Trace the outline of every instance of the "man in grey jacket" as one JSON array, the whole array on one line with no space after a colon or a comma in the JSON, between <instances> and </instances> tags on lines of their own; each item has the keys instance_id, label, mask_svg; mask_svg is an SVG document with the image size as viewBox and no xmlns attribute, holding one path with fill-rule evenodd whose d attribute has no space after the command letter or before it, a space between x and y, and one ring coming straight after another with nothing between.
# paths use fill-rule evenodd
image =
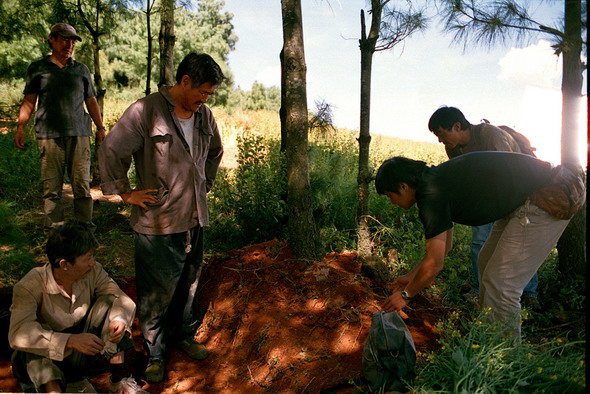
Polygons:
<instances>
[{"instance_id":1,"label":"man in grey jacket","mask_svg":"<svg viewBox=\"0 0 590 394\"><path fill-rule=\"evenodd\" d=\"M428 127L445 146L445 151L450 159L470 152L483 151L501 151L528 154L533 154L523 149L507 130L507 126L494 126L485 121L477 125L472 125L460 110L454 107L442 106L435 111L429 120ZM478 259L480 251L491 233L494 223L488 223L472 227L471 259L472 265L472 281L470 290L462 296L468 300L477 300L479 293L479 278ZM524 289L521 298L521 304L539 313L542 309L537 299L538 276L536 272Z\"/></svg>"},{"instance_id":2,"label":"man in grey jacket","mask_svg":"<svg viewBox=\"0 0 590 394\"><path fill-rule=\"evenodd\" d=\"M164 357L168 341L174 339L175 344L192 358L203 359L208 356L205 347L194 340L197 321L195 311L197 303L195 295L203 256L203 227L209 224L206 195L213 185L223 153L221 138L211 110L204 104L225 78L218 64L207 54L189 53L178 66L175 86L162 86L158 92L137 101L128 108L105 139L98 153L101 172L102 189L105 194L119 194L126 203L132 204L131 224L135 232L135 262L138 302L138 318L149 355L145 376L149 382L163 381L165 369ZM135 162L137 188L132 190L127 174L132 158Z\"/></svg>"}]
</instances>

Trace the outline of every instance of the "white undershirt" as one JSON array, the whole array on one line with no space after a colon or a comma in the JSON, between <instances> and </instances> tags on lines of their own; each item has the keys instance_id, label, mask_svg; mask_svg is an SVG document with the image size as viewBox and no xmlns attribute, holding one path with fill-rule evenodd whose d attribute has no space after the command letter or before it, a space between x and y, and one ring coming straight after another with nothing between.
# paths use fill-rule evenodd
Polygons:
<instances>
[{"instance_id":1,"label":"white undershirt","mask_svg":"<svg viewBox=\"0 0 590 394\"><path fill-rule=\"evenodd\" d=\"M189 145L191 156L193 155L193 140L194 120L194 112L189 119L184 119L178 118L180 123L182 132L185 139L188 145Z\"/></svg>"}]
</instances>

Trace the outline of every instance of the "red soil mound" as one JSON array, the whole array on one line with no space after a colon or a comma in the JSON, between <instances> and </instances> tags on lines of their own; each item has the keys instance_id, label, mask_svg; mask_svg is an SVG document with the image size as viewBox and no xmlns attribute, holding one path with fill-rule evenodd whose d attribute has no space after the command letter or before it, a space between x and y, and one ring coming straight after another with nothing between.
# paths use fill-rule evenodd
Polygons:
<instances>
[{"instance_id":1,"label":"red soil mound","mask_svg":"<svg viewBox=\"0 0 590 394\"><path fill-rule=\"evenodd\" d=\"M175 349L171 349L165 380L159 384L149 384L137 378L143 388L153 393L200 392L214 393L271 392L291 393L300 392L319 392L326 389L341 392L350 390L349 379L362 377L361 354L370 326L372 313L378 311L386 293L386 289L360 274L360 265L355 253L330 253L319 262L306 262L294 259L286 243L271 241L229 253L227 257L214 257L205 265L199 288L201 306L206 313L195 338L208 348L210 356L204 361L193 361ZM413 336L417 351L422 352L429 351L437 347L435 323L446 314L446 309L434 300L418 295L406 313L405 320ZM135 350L127 353L127 362L133 366L132 374L139 378L146 361L142 348L140 332L134 324ZM0 363L0 391L20 391L9 371L9 365L4 354ZM108 390L107 376L104 372L91 380L99 392ZM135 298L134 280L120 285L131 297Z\"/></svg>"}]
</instances>

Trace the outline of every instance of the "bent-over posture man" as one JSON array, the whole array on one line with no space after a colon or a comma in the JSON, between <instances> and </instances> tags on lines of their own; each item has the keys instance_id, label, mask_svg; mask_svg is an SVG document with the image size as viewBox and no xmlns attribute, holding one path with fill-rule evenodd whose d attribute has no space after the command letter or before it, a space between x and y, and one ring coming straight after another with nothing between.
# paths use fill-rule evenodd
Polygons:
<instances>
[{"instance_id":1,"label":"bent-over posture man","mask_svg":"<svg viewBox=\"0 0 590 394\"><path fill-rule=\"evenodd\" d=\"M15 351L12 356L13 372L20 384L25 387L33 385L37 392L57 393L66 391L68 383L81 381L86 373L84 369L90 356L103 357L110 361L110 393L145 393L131 377L124 377L124 350L133 347L130 331L135 311L135 304L108 275L99 263L95 262L93 254L98 245L87 224L80 222L67 222L51 231L46 246L46 251L49 262L43 266L30 270L14 287L9 332L9 343ZM92 389L90 383L85 381L86 387Z\"/></svg>"},{"instance_id":2,"label":"bent-over posture man","mask_svg":"<svg viewBox=\"0 0 590 394\"><path fill-rule=\"evenodd\" d=\"M158 92L141 99L131 105L106 137L98 152L101 172L102 189L105 194L119 194L125 202L133 205L131 222L135 235L135 260L138 300L138 316L149 358L145 376L149 382L163 381L165 370L165 352L170 341L194 359L204 359L208 354L204 346L193 340L198 323L196 291L203 255L203 227L209 223L206 195L212 187L223 153L221 138L212 111L204 104L225 78L218 64L207 54L189 53L178 66L175 86L162 86ZM137 188L132 190L127 174L133 158L137 177Z\"/></svg>"},{"instance_id":3,"label":"bent-over posture man","mask_svg":"<svg viewBox=\"0 0 590 394\"><path fill-rule=\"evenodd\" d=\"M400 157L394 157L383 162L378 171L375 182L376 192L387 196L392 203L407 210L417 203L420 219L425 227L426 253L421 262L408 273L396 279L393 285L393 293L383 305L385 311L400 310L410 302L411 298L430 285L444 265L444 258L452 248L453 222L473 226L495 222L493 229L479 256L480 288L480 307L490 307L495 320L505 321L516 341L520 341L520 298L525 286L554 247L570 219L558 219L536 205L530 197L537 191L552 183L553 170L550 164L527 155L504 152L474 152L457 157L437 166L429 167L424 162Z\"/></svg>"}]
</instances>

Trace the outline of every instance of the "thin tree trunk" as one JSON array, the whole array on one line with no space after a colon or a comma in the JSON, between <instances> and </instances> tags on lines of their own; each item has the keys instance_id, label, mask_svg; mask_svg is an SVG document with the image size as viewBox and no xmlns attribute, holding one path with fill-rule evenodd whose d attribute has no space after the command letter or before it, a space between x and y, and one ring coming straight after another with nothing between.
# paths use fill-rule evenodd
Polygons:
<instances>
[{"instance_id":1,"label":"thin tree trunk","mask_svg":"<svg viewBox=\"0 0 590 394\"><path fill-rule=\"evenodd\" d=\"M146 0L146 18L147 38L148 50L147 48L146 65L147 68L146 73L146 81L145 96L149 95L151 92L151 74L152 64L153 42L151 32L151 15L152 11L153 3L150 4L150 0Z\"/></svg>"},{"instance_id":2,"label":"thin tree trunk","mask_svg":"<svg viewBox=\"0 0 590 394\"><path fill-rule=\"evenodd\" d=\"M97 100L100 111L102 117L104 113L104 99L106 92L104 88L101 72L100 63L100 51L99 34L93 34L93 44L92 44L94 55L94 83L97 94ZM98 160L91 160L91 183L93 186L101 184L99 166ZM96 138L93 148L93 157L97 158L97 151L100 145Z\"/></svg>"},{"instance_id":3,"label":"thin tree trunk","mask_svg":"<svg viewBox=\"0 0 590 394\"><path fill-rule=\"evenodd\" d=\"M88 19L87 19L81 4L81 0L77 0L77 9L85 26L91 34L92 38L94 73L94 83L97 94L97 100L102 118L104 111L104 97L106 93L106 90L103 85L100 64L100 50L101 50L99 38L101 34L99 30L100 4L100 0L96 0L95 28L94 28ZM96 160L91 160L91 166L90 170L91 176L91 185L100 185L100 175L98 161ZM93 148L93 157L96 158L96 152L99 146L98 140L95 140Z\"/></svg>"},{"instance_id":4,"label":"thin tree trunk","mask_svg":"<svg viewBox=\"0 0 590 394\"><path fill-rule=\"evenodd\" d=\"M280 151L285 153L286 149L286 133L285 129L286 119L286 112L284 107L286 99L285 89L283 88L281 90L281 106L279 110L279 115L281 127L280 134L281 132L281 138ZM281 87L285 87L286 85L285 78L286 74L284 56L284 50L282 49L279 56L280 60L281 68Z\"/></svg>"},{"instance_id":5,"label":"thin tree trunk","mask_svg":"<svg viewBox=\"0 0 590 394\"><path fill-rule=\"evenodd\" d=\"M563 71L561 91L562 91L562 123L561 146L561 157L562 163L566 163L579 164L578 141L580 107L582 95L584 65L581 60L582 43L581 6L581 0L565 0L565 35L563 49Z\"/></svg>"},{"instance_id":6,"label":"thin tree trunk","mask_svg":"<svg viewBox=\"0 0 590 394\"><path fill-rule=\"evenodd\" d=\"M168 85L170 86L174 84L174 47L175 43L174 26L174 8L175 4L174 0L163 0L161 6L161 26L159 35L160 53L160 80L158 86L164 85Z\"/></svg>"},{"instance_id":7,"label":"thin tree trunk","mask_svg":"<svg viewBox=\"0 0 590 394\"><path fill-rule=\"evenodd\" d=\"M587 204L584 204L580 210L574 216L566 229L560 238L557 244L558 256L558 269L566 278L574 279L580 276L584 276L586 272L586 229L587 219L586 214Z\"/></svg>"},{"instance_id":8,"label":"thin tree trunk","mask_svg":"<svg viewBox=\"0 0 590 394\"><path fill-rule=\"evenodd\" d=\"M370 32L367 38L364 11L361 9L361 37L360 41L361 63L360 94L360 129L358 141L359 145L359 164L357 182L358 186L357 193L357 248L359 257L362 261L372 254L372 244L368 222L369 200L369 186L372 176L369 166L370 148L371 137L370 132L370 107L372 64L372 60L379 34L382 7L381 0L372 0L372 18Z\"/></svg>"},{"instance_id":9,"label":"thin tree trunk","mask_svg":"<svg viewBox=\"0 0 590 394\"><path fill-rule=\"evenodd\" d=\"M285 113L286 154L287 166L289 221L290 242L294 253L298 258L316 259L319 255L320 246L318 233L312 212L312 203L308 164L308 119L306 89L306 69L304 49L301 4L301 0L282 0L283 32L284 36L283 55L285 73L283 90L285 94L285 99L283 105Z\"/></svg>"},{"instance_id":10,"label":"thin tree trunk","mask_svg":"<svg viewBox=\"0 0 590 394\"><path fill-rule=\"evenodd\" d=\"M579 165L578 143L579 123L579 115L583 82L582 74L584 67L581 60L582 36L581 0L565 0L565 33L563 49L562 108L561 157L561 163ZM573 218L558 242L557 246L560 272L573 279L576 275L584 274L586 269L586 203L582 208Z\"/></svg>"}]
</instances>

